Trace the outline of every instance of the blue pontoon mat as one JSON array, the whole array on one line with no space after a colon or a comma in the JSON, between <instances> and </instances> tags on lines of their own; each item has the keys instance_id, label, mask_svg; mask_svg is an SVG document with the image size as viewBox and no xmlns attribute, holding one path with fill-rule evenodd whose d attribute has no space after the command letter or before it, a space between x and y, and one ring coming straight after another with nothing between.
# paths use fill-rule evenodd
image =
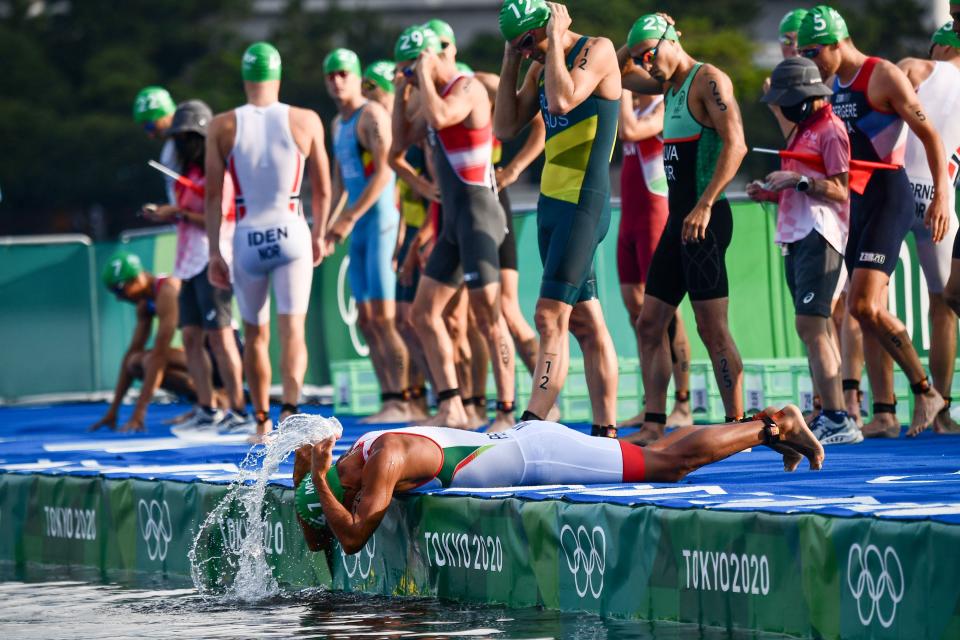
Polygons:
<instances>
[{"instance_id":1,"label":"blue pontoon mat","mask_svg":"<svg viewBox=\"0 0 960 640\"><path fill-rule=\"evenodd\" d=\"M761 446L699 470L678 484L640 484L432 491L428 493L466 495L484 498L515 497L530 500L561 499L573 502L656 505L669 508L696 508L783 513L815 512L833 516L936 521L960 524L960 436L944 436L927 432L914 439L867 441L860 445L828 447L824 470L813 473L804 468L792 474L784 473L779 455ZM249 449L246 445L187 441L174 437L163 421L189 409L183 405L151 406L145 434L127 434L86 431L105 412L104 404L65 404L0 409L0 472L58 474L193 481L230 482ZM345 432L335 451L344 451L361 433L380 426L360 425L356 417L340 416ZM291 459L274 478L274 482L290 487ZM126 406L121 412L121 424L131 410ZM303 409L330 415L329 409ZM587 425L570 425L585 430Z\"/></svg>"}]
</instances>

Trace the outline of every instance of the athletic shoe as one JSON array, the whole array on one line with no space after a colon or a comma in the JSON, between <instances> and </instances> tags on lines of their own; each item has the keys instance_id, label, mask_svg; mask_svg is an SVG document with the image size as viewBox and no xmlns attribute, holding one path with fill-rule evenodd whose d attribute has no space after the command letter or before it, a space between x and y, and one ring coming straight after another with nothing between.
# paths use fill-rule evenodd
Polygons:
<instances>
[{"instance_id":1,"label":"athletic shoe","mask_svg":"<svg viewBox=\"0 0 960 640\"><path fill-rule=\"evenodd\" d=\"M198 406L195 411L194 416L182 423L171 428L171 432L175 435L179 435L209 431L215 433L217 429L217 425L224 417L223 412L218 409L210 411Z\"/></svg>"},{"instance_id":2,"label":"athletic shoe","mask_svg":"<svg viewBox=\"0 0 960 640\"><path fill-rule=\"evenodd\" d=\"M848 416L838 423L821 413L814 420L809 427L823 446L842 444L857 444L863 441L864 437L853 419Z\"/></svg>"},{"instance_id":3,"label":"athletic shoe","mask_svg":"<svg viewBox=\"0 0 960 640\"><path fill-rule=\"evenodd\" d=\"M256 433L256 421L252 414L241 415L229 410L217 424L217 433L220 435L248 435Z\"/></svg>"}]
</instances>

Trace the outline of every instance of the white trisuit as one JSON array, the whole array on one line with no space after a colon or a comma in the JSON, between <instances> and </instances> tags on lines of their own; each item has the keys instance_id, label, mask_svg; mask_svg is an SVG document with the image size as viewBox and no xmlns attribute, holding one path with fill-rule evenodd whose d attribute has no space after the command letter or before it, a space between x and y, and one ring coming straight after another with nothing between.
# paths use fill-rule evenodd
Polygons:
<instances>
[{"instance_id":1,"label":"white trisuit","mask_svg":"<svg viewBox=\"0 0 960 640\"><path fill-rule=\"evenodd\" d=\"M264 325L270 320L269 285L272 276L278 314L304 314L307 310L312 282L313 264L310 229L304 218L300 198L305 158L294 140L289 123L289 105L278 102L266 107L259 107L248 104L235 110L236 124L235 144L226 162L236 187L237 223L234 239L233 283L241 316L246 323Z\"/></svg>"},{"instance_id":2,"label":"white trisuit","mask_svg":"<svg viewBox=\"0 0 960 640\"><path fill-rule=\"evenodd\" d=\"M955 191L951 188L948 192L949 212L949 228L941 243L934 244L929 230L924 225L924 217L933 195L933 182L923 145L912 131L908 135L904 162L916 202L916 217L912 230L916 242L919 259L930 293L942 293L950 274L954 244L959 225L955 213ZM958 153L960 149L960 119L955 111L960 103L960 71L951 63L938 61L929 77L920 84L917 93L925 112L942 139L946 158L950 164L950 178L955 179L957 175Z\"/></svg>"}]
</instances>

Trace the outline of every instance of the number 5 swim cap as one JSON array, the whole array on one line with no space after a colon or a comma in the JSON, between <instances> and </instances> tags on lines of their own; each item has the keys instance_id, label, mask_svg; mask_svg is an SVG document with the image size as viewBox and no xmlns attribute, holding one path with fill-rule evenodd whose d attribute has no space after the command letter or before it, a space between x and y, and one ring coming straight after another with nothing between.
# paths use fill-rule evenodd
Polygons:
<instances>
[{"instance_id":1,"label":"number 5 swim cap","mask_svg":"<svg viewBox=\"0 0 960 640\"><path fill-rule=\"evenodd\" d=\"M505 0L499 12L499 27L502 34L507 41L511 41L523 34L531 30L544 27L550 19L550 11L544 0Z\"/></svg>"},{"instance_id":2,"label":"number 5 swim cap","mask_svg":"<svg viewBox=\"0 0 960 640\"><path fill-rule=\"evenodd\" d=\"M825 5L818 5L809 11L802 21L798 31L798 48L814 44L825 45L835 44L850 37L846 23L842 16L834 9Z\"/></svg>"},{"instance_id":3,"label":"number 5 swim cap","mask_svg":"<svg viewBox=\"0 0 960 640\"><path fill-rule=\"evenodd\" d=\"M281 79L281 58L277 49L269 43L260 41L250 45L243 54L242 61L242 79L251 82L262 82Z\"/></svg>"},{"instance_id":4,"label":"number 5 swim cap","mask_svg":"<svg viewBox=\"0 0 960 640\"><path fill-rule=\"evenodd\" d=\"M323 62L323 70L325 75L339 71L345 71L353 74L359 77L361 74L361 67L359 59L356 53L351 50L343 48L338 48L329 53L325 58Z\"/></svg>"},{"instance_id":5,"label":"number 5 swim cap","mask_svg":"<svg viewBox=\"0 0 960 640\"><path fill-rule=\"evenodd\" d=\"M404 30L400 35L396 43L394 53L396 62L415 60L427 47L437 53L441 52L441 43L435 32L426 25L414 25Z\"/></svg>"}]
</instances>

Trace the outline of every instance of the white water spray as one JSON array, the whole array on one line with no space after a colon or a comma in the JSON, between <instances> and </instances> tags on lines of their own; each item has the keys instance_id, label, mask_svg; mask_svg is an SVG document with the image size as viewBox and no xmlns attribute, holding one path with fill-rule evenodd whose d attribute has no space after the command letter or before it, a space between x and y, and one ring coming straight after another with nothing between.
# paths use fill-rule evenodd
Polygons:
<instances>
[{"instance_id":1,"label":"white water spray","mask_svg":"<svg viewBox=\"0 0 960 640\"><path fill-rule=\"evenodd\" d=\"M268 482L284 460L299 447L342 435L342 427L337 419L307 414L295 414L282 421L264 449L252 448L239 466L239 472L223 499L207 516L196 535L188 555L194 585L201 595L219 594L230 600L249 602L262 600L278 594L279 587L267 559L269 513L265 511L264 502Z\"/></svg>"}]
</instances>

